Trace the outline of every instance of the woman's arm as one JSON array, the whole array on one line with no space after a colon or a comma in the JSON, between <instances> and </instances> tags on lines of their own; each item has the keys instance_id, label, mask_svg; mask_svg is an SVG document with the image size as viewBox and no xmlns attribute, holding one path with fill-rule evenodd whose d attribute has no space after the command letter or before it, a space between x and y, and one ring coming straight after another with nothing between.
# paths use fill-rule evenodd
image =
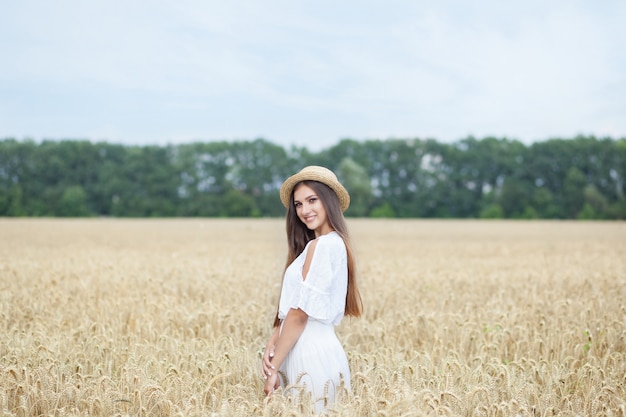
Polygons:
<instances>
[{"instance_id":1,"label":"woman's arm","mask_svg":"<svg viewBox=\"0 0 626 417\"><path fill-rule=\"evenodd\" d=\"M267 370L267 377L264 389L265 395L270 395L279 385L278 375L277 371L286 357L301 335L308 321L308 316L302 309L290 309L285 319L279 336L275 343L274 356L270 359L272 368Z\"/></svg>"},{"instance_id":2,"label":"woman's arm","mask_svg":"<svg viewBox=\"0 0 626 417\"><path fill-rule=\"evenodd\" d=\"M275 346L279 336L280 328L281 327L277 326L268 341L265 347L262 360L262 376L266 379L271 372L273 366L271 362L274 356Z\"/></svg>"},{"instance_id":3,"label":"woman's arm","mask_svg":"<svg viewBox=\"0 0 626 417\"><path fill-rule=\"evenodd\" d=\"M268 351L269 369L266 369L266 362L263 363L266 380L264 391L266 395L270 395L279 386L278 373L277 371L286 357L301 335L308 321L308 314L299 308L297 309L291 308L288 312L282 325L282 331L275 332L270 341L271 341L277 333L278 336L274 343L273 358ZM310 243L302 270L303 279L305 280L309 270L318 241L316 239Z\"/></svg>"}]
</instances>

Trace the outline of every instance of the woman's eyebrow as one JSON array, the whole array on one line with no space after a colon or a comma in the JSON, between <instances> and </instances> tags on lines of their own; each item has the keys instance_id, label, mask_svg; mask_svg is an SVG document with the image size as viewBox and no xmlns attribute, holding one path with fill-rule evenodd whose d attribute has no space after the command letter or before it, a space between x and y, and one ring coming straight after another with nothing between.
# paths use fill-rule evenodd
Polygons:
<instances>
[{"instance_id":1,"label":"woman's eyebrow","mask_svg":"<svg viewBox=\"0 0 626 417\"><path fill-rule=\"evenodd\" d=\"M304 198L304 200L307 200L313 197L317 197L317 195L315 194L311 194L313 195L310 195ZM294 198L294 202L299 202L299 200L295 199Z\"/></svg>"}]
</instances>

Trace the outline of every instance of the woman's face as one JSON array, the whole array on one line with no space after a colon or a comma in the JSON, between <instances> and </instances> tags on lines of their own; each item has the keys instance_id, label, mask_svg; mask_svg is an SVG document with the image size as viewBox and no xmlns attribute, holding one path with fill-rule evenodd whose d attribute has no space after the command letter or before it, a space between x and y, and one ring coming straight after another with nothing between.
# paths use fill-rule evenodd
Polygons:
<instances>
[{"instance_id":1,"label":"woman's face","mask_svg":"<svg viewBox=\"0 0 626 417\"><path fill-rule=\"evenodd\" d=\"M315 232L316 237L329 233L332 229L328 221L326 210L321 200L314 190L305 184L300 184L294 191L294 204L298 218L311 230Z\"/></svg>"}]
</instances>

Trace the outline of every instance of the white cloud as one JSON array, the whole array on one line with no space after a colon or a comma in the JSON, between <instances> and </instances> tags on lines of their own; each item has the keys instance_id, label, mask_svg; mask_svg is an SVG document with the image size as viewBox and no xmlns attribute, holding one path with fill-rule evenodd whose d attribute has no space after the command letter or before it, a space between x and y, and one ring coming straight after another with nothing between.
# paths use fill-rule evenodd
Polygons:
<instances>
[{"instance_id":1,"label":"white cloud","mask_svg":"<svg viewBox=\"0 0 626 417\"><path fill-rule=\"evenodd\" d=\"M450 141L469 134L507 136L530 140L581 133L626 136L625 30L626 6L618 0L599 3L572 1L508 3L495 1L459 2L394 1L390 3L374 2L202 1L198 0L135 2L66 0L54 3L31 1L10 3L0 18L0 53L8 58L0 72L0 136L112 136L127 141L244 138L264 137L284 143L331 144L342 137L428 136Z\"/></svg>"}]
</instances>

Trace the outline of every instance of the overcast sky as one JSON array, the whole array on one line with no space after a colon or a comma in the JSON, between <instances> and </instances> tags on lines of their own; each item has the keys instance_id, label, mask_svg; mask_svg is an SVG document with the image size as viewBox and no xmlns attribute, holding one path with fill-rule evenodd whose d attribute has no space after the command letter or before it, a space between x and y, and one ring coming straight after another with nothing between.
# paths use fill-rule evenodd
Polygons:
<instances>
[{"instance_id":1,"label":"overcast sky","mask_svg":"<svg viewBox=\"0 0 626 417\"><path fill-rule=\"evenodd\" d=\"M250 140L261 137L284 146L294 144L314 150L330 146L347 137L356 139L414 137L453 141L471 135L515 138L525 142L584 134L626 137L626 0L426 1L297 1L242 1L22 0L3 3L0 19L0 138L85 139L138 144L159 144L217 140Z\"/></svg>"}]
</instances>

